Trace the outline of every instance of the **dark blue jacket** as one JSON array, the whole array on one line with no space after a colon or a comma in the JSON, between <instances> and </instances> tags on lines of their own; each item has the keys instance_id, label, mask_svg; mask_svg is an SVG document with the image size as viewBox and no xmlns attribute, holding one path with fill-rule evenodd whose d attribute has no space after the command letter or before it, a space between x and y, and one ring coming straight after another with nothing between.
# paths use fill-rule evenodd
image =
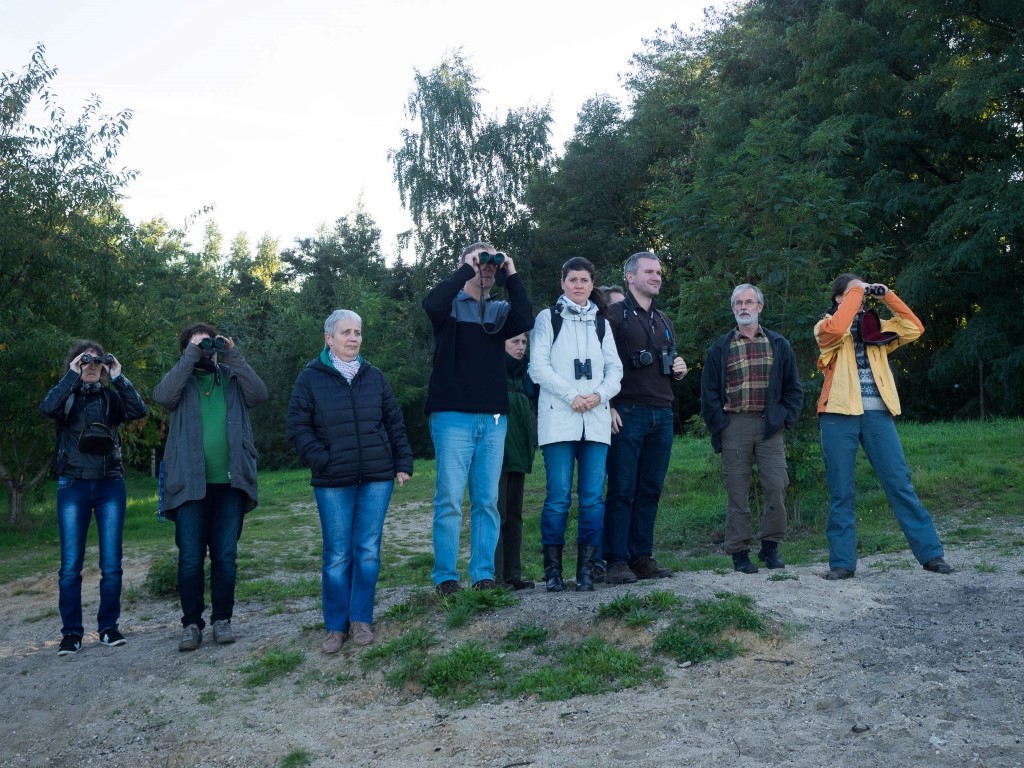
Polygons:
<instances>
[{"instance_id":1,"label":"dark blue jacket","mask_svg":"<svg viewBox=\"0 0 1024 768\"><path fill-rule=\"evenodd\" d=\"M302 459L312 470L311 485L318 487L341 487L367 482L393 481L398 472L413 473L413 459L400 407L383 373L378 369L360 358L361 365L350 384L331 364L325 352L320 358L310 361L297 377L290 399L287 418L288 436Z\"/></svg>"},{"instance_id":2,"label":"dark blue jacket","mask_svg":"<svg viewBox=\"0 0 1024 768\"><path fill-rule=\"evenodd\" d=\"M794 353L788 341L782 335L761 327L772 345L772 366L767 389L764 417L764 438L769 438L781 429L795 424L803 408L803 393ZM727 363L730 341L735 329L718 338L709 348L702 376L701 395L701 414L710 432L712 447L717 454L722 450L721 433L729 423L729 414L724 411Z\"/></svg>"}]
</instances>

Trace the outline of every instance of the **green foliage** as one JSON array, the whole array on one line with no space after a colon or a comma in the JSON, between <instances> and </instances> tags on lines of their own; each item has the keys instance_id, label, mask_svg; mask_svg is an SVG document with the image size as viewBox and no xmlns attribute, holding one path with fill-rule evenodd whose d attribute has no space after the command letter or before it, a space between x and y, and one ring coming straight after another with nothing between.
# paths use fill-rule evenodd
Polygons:
<instances>
[{"instance_id":1,"label":"green foliage","mask_svg":"<svg viewBox=\"0 0 1024 768\"><path fill-rule=\"evenodd\" d=\"M261 686L278 679L292 672L302 664L305 658L304 653L298 650L289 650L277 647L267 648L254 662L239 668L244 675L243 680L243 686L250 688Z\"/></svg>"},{"instance_id":2,"label":"green foliage","mask_svg":"<svg viewBox=\"0 0 1024 768\"><path fill-rule=\"evenodd\" d=\"M439 699L453 702L461 706L469 706L500 686L504 672L502 661L496 653L475 642L468 642L457 646L447 653L432 659L423 671L422 684L427 692Z\"/></svg>"},{"instance_id":3,"label":"green foliage","mask_svg":"<svg viewBox=\"0 0 1024 768\"><path fill-rule=\"evenodd\" d=\"M653 645L654 652L672 656L681 662L697 663L708 660L719 660L731 658L743 652L742 646L735 640L724 635L732 631L748 631L763 635L767 634L768 627L764 619L754 611L754 600L748 596L724 592L716 593L716 601L698 601L690 607L684 607L677 610L670 625L658 634Z\"/></svg>"},{"instance_id":4,"label":"green foliage","mask_svg":"<svg viewBox=\"0 0 1024 768\"><path fill-rule=\"evenodd\" d=\"M302 768L311 764L314 758L312 754L306 750L296 748L289 751L281 760L278 764L279 768Z\"/></svg>"},{"instance_id":5,"label":"green foliage","mask_svg":"<svg viewBox=\"0 0 1024 768\"><path fill-rule=\"evenodd\" d=\"M149 594L155 597L176 597L178 593L178 559L177 552L167 552L153 561L147 573L144 583L144 587Z\"/></svg>"},{"instance_id":6,"label":"green foliage","mask_svg":"<svg viewBox=\"0 0 1024 768\"><path fill-rule=\"evenodd\" d=\"M517 651L530 646L539 646L547 640L549 632L546 628L535 625L517 625L507 633L502 642L502 648L507 651Z\"/></svg>"}]
</instances>

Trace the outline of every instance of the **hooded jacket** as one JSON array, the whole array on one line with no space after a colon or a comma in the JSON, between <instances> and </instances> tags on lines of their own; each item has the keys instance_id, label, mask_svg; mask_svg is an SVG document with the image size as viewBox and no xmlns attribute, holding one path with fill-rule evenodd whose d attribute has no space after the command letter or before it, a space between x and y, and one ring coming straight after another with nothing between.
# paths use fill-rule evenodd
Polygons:
<instances>
[{"instance_id":1,"label":"hooded jacket","mask_svg":"<svg viewBox=\"0 0 1024 768\"><path fill-rule=\"evenodd\" d=\"M546 309L536 317L530 340L531 353L530 376L540 388L538 407L538 443L543 446L551 443L586 440L611 444L611 400L619 392L623 369L612 333L605 333L603 340L599 341L596 328L597 307L591 301L582 309L563 296L558 304L563 327L552 344L553 333L550 310ZM576 396L597 393L601 402L591 410L581 413L572 410L571 405ZM591 379L575 377L575 360L591 361Z\"/></svg>"},{"instance_id":2,"label":"hooded jacket","mask_svg":"<svg viewBox=\"0 0 1024 768\"><path fill-rule=\"evenodd\" d=\"M312 470L311 485L317 487L340 487L369 482L393 481L399 471L413 475L413 459L400 407L383 373L360 357L359 369L350 383L331 363L326 346L319 358L310 361L299 374L293 387L288 410L288 436L302 459Z\"/></svg>"}]
</instances>

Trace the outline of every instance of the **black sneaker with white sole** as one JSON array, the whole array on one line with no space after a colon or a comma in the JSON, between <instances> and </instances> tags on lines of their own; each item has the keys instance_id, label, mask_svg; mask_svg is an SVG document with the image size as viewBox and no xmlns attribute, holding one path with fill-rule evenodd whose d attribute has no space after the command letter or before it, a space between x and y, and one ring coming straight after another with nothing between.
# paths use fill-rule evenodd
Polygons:
<instances>
[{"instance_id":1,"label":"black sneaker with white sole","mask_svg":"<svg viewBox=\"0 0 1024 768\"><path fill-rule=\"evenodd\" d=\"M64 656L76 654L81 649L82 641L82 636L77 634L70 633L63 635L58 651L58 656Z\"/></svg>"},{"instance_id":2,"label":"black sneaker with white sole","mask_svg":"<svg viewBox=\"0 0 1024 768\"><path fill-rule=\"evenodd\" d=\"M112 627L101 631L99 634L100 642L107 646L113 647L125 645L127 641L121 632L116 627Z\"/></svg>"}]
</instances>

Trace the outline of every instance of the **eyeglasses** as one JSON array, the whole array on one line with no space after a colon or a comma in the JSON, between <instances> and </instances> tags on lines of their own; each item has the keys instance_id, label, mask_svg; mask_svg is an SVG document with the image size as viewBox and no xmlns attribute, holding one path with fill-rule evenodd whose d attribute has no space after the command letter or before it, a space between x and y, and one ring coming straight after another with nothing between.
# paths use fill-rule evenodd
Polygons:
<instances>
[{"instance_id":1,"label":"eyeglasses","mask_svg":"<svg viewBox=\"0 0 1024 768\"><path fill-rule=\"evenodd\" d=\"M752 300L736 300L733 305L736 307L756 306L761 303L755 299Z\"/></svg>"}]
</instances>

